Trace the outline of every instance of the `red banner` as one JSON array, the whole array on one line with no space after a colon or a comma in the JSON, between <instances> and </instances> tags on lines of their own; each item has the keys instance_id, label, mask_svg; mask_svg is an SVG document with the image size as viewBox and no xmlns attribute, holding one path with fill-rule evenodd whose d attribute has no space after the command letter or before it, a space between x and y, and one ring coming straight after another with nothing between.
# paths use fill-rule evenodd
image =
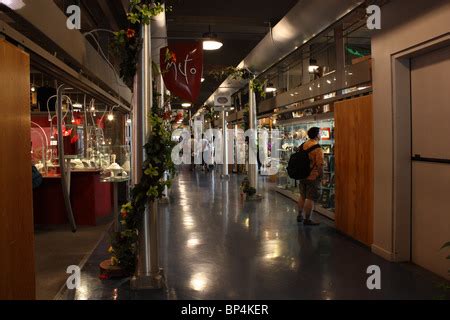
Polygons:
<instances>
[{"instance_id":1,"label":"red banner","mask_svg":"<svg viewBox=\"0 0 450 320\"><path fill-rule=\"evenodd\" d=\"M195 103L199 96L203 71L203 48L201 42L193 42L187 43L180 43L172 44L167 47L161 49L160 54L160 62L161 70L166 88L174 95L188 102Z\"/></svg>"}]
</instances>

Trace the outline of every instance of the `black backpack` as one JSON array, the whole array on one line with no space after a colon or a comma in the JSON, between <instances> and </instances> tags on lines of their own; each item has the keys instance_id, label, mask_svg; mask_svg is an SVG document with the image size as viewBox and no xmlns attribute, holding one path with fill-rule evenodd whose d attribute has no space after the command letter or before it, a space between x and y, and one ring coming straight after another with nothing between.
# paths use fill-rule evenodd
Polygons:
<instances>
[{"instance_id":1,"label":"black backpack","mask_svg":"<svg viewBox=\"0 0 450 320\"><path fill-rule=\"evenodd\" d=\"M298 152L294 153L290 158L288 163L287 172L290 178L296 180L301 180L305 179L310 175L311 171L311 166L309 157L309 153L322 147L318 144L313 146L307 150L304 150L304 144L302 144Z\"/></svg>"}]
</instances>

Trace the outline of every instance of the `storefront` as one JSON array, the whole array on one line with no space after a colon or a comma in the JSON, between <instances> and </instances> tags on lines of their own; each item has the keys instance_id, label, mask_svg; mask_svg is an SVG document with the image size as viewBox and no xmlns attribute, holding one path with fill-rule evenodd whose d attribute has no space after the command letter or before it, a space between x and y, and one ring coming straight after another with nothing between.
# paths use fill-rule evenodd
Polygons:
<instances>
[{"instance_id":1,"label":"storefront","mask_svg":"<svg viewBox=\"0 0 450 320\"><path fill-rule=\"evenodd\" d=\"M334 145L334 116L333 112L320 113L312 115L310 110L304 110L306 111L294 113L296 117L290 120L279 121L277 124L280 131L281 146L280 153L280 161L277 185L277 191L297 201L299 197L299 191L298 182L289 177L286 170L289 160L293 153L298 151L299 147L308 139L307 133L310 128L315 127L321 128L321 139L320 143L324 153L324 173L321 181L320 190L320 198L314 210L333 220L335 219L334 210L335 212L335 168Z\"/></svg>"}]
</instances>

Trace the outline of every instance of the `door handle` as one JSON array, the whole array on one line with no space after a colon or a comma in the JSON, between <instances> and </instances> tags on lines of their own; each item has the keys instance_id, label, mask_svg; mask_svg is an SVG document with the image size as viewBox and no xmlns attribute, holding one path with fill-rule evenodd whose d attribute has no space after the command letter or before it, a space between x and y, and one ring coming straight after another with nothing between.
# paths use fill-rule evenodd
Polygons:
<instances>
[{"instance_id":1,"label":"door handle","mask_svg":"<svg viewBox=\"0 0 450 320\"><path fill-rule=\"evenodd\" d=\"M417 154L410 159L413 161L424 162L433 163L450 164L450 159L433 158L423 157L421 155Z\"/></svg>"}]
</instances>

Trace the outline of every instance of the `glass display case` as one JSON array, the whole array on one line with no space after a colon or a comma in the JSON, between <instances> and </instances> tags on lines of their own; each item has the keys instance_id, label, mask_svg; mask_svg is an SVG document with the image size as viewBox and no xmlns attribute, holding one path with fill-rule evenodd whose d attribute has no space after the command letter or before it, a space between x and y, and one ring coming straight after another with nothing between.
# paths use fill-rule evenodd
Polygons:
<instances>
[{"instance_id":1,"label":"glass display case","mask_svg":"<svg viewBox=\"0 0 450 320\"><path fill-rule=\"evenodd\" d=\"M102 181L107 182L116 182L127 181L130 179L131 169L131 153L130 146L126 145L120 146L101 146L98 153L101 166L102 173L101 177Z\"/></svg>"},{"instance_id":2,"label":"glass display case","mask_svg":"<svg viewBox=\"0 0 450 320\"><path fill-rule=\"evenodd\" d=\"M295 196L299 195L298 181L289 178L286 169L289 160L292 154L298 151L298 149L308 138L307 133L310 128L315 127L321 128L321 139L320 144L324 152L324 167L320 190L320 198L316 206L315 210L333 219L334 219L335 198L335 170L334 147L335 143L334 136L334 121L333 114L329 112L324 119L318 120L314 117L306 117L302 119L291 121L287 124L279 124L281 144L280 155L280 161L278 173L278 184L277 188L282 190L287 191Z\"/></svg>"}]
</instances>

